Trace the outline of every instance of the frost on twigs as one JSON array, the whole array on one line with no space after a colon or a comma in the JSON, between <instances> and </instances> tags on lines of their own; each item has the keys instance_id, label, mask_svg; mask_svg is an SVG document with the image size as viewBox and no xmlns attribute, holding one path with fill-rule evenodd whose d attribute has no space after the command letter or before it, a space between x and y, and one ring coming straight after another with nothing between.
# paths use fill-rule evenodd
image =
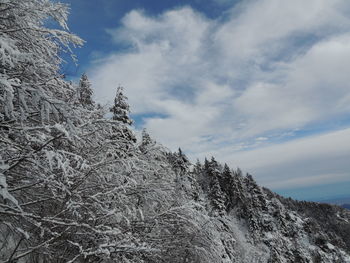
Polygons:
<instances>
[{"instance_id":1,"label":"frost on twigs","mask_svg":"<svg viewBox=\"0 0 350 263\"><path fill-rule=\"evenodd\" d=\"M115 103L112 108L113 120L104 119L105 112L93 102L91 85L84 74L76 90L74 84L65 81L58 73L61 61L58 53L70 51L70 45L80 45L83 41L66 30L67 9L65 5L45 0L0 1L0 55L0 150L2 159L0 173L0 261L9 262L81 262L86 260L92 262L110 259L134 262L143 256L154 259L171 250L173 244L187 238L180 233L179 227L185 229L190 222L172 208L181 204L174 189L174 174L170 165L158 161L166 159L164 151L152 146L148 151L159 160L145 156L138 150L135 136L128 126L133 123L129 116L129 106L121 88L117 92ZM63 30L45 28L45 19L54 19L62 26ZM170 231L174 238L172 242L168 237ZM166 248L164 240L168 240Z\"/></svg>"},{"instance_id":2,"label":"frost on twigs","mask_svg":"<svg viewBox=\"0 0 350 263\"><path fill-rule=\"evenodd\" d=\"M119 87L111 111L112 119L105 119L106 111L92 100L92 90L88 77L84 74L78 84L65 81L58 72L61 62L60 53L70 51L71 46L80 45L83 41L66 30L67 7L55 1L43 0L26 0L16 1L0 0L0 262L105 262L211 262L275 262L281 258L283 262L347 262L350 245L345 242L350 234L348 224L350 217L347 213L331 207L308 204L299 204L286 200L258 186L250 175L243 177L241 170L233 171L226 165L222 166L213 158L202 165L199 161L194 167L180 148L175 154L159 144L144 130L141 142L137 143L131 127L130 109L123 89ZM56 20L63 30L45 28L47 19ZM321 232L321 224L326 225L329 232ZM324 218L335 218L324 223Z\"/></svg>"},{"instance_id":3,"label":"frost on twigs","mask_svg":"<svg viewBox=\"0 0 350 263\"><path fill-rule=\"evenodd\" d=\"M14 196L9 193L8 188L8 184L7 184L5 175L2 172L8 169L8 166L4 164L3 160L2 159L0 155L0 200L1 200L5 203L6 203L10 202L11 204L9 205L13 205L19 209L20 209L18 202Z\"/></svg>"}]
</instances>

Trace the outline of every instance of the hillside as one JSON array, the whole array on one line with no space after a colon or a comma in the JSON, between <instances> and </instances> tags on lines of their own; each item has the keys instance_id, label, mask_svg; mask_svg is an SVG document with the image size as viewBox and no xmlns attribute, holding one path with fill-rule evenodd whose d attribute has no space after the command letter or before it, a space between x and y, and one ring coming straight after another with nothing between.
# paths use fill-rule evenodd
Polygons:
<instances>
[{"instance_id":1,"label":"hillside","mask_svg":"<svg viewBox=\"0 0 350 263\"><path fill-rule=\"evenodd\" d=\"M68 81L59 73L62 53L70 53L71 45L82 45L84 41L69 32L66 24L67 16L67 7L54 1L29 0L21 1L10 1L0 0L0 55L0 262L197 262L350 262L350 212L337 206L286 199L256 184L252 176L219 163L214 157L202 163L192 164L181 150L174 153L157 143L144 129L141 140L137 141L131 127L130 109L122 87L116 87L115 103L110 107L104 107L93 101L93 91L87 75L83 75L78 84ZM60 29L47 28L47 21L56 21ZM107 112L113 117L105 118Z\"/></svg>"}]
</instances>

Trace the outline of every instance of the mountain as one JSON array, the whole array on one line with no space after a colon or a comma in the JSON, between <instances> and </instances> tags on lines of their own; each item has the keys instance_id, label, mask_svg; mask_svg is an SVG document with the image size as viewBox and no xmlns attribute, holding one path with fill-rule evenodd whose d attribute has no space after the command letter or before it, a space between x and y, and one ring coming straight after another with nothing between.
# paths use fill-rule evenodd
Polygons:
<instances>
[{"instance_id":1,"label":"mountain","mask_svg":"<svg viewBox=\"0 0 350 263\"><path fill-rule=\"evenodd\" d=\"M324 203L333 204L339 206L343 208L350 209L350 197L343 197L339 198L327 199L320 201L320 203Z\"/></svg>"},{"instance_id":2,"label":"mountain","mask_svg":"<svg viewBox=\"0 0 350 263\"><path fill-rule=\"evenodd\" d=\"M0 231L0 262L123 262L209 262L350 262L350 212L335 205L295 201L278 195L258 185L250 174L244 175L239 169L233 170L217 161L214 157L201 163L192 164L181 150L174 152L157 143L144 129L141 140L137 141L131 127L130 109L122 87L116 87L115 103L110 107L104 107L93 102L93 91L87 75L83 75L78 83L67 82L60 73L61 54L69 54L71 45L81 45L84 41L69 32L66 25L67 7L55 1L29 0L14 1L1 1L0 19L1 30L0 39ZM61 29L45 27L57 21ZM112 115L111 119L104 118L107 112Z\"/></svg>"},{"instance_id":3,"label":"mountain","mask_svg":"<svg viewBox=\"0 0 350 263\"><path fill-rule=\"evenodd\" d=\"M329 199L318 200L318 202L323 203L335 204L341 206L341 205L350 203L350 196L344 196L342 197L341 197Z\"/></svg>"},{"instance_id":4,"label":"mountain","mask_svg":"<svg viewBox=\"0 0 350 263\"><path fill-rule=\"evenodd\" d=\"M341 207L345 208L350 210L350 204L345 204L341 205Z\"/></svg>"}]
</instances>

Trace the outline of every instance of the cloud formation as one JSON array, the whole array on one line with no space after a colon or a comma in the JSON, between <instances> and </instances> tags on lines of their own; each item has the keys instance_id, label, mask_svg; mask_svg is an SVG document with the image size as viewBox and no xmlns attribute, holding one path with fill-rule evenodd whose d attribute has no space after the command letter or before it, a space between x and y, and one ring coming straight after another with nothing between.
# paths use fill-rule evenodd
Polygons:
<instances>
[{"instance_id":1,"label":"cloud formation","mask_svg":"<svg viewBox=\"0 0 350 263\"><path fill-rule=\"evenodd\" d=\"M266 145L262 147L243 152L232 153L229 148L225 148L218 152L221 159L229 163L234 163L245 168L249 167L249 172L257 175L258 181L263 185L277 189L282 189L313 186L328 183L342 181L350 183L349 171L350 167L348 160L350 152L350 128L338 131L330 132L326 134L305 137L286 142L280 144Z\"/></svg>"},{"instance_id":2,"label":"cloud formation","mask_svg":"<svg viewBox=\"0 0 350 263\"><path fill-rule=\"evenodd\" d=\"M189 7L184 7L168 11L157 16L149 16L141 10L133 10L123 18L121 27L107 31L118 45L123 45L125 49L100 59L90 71L98 100L105 102L111 99L118 84L125 86L134 114L143 117L144 125L156 139L173 149L180 146L194 158L214 154L221 156L248 156L265 163L259 172L242 157L242 167L262 175L261 181L272 187L283 187L283 183L277 185L270 182L268 176L275 176L280 162L271 163L272 153L268 152L269 161L255 154L261 146L280 147L281 151L289 151L289 144L271 146L277 140L292 140L294 136L287 136L296 130L311 129L315 124L320 125L336 118L342 118L350 113L350 91L348 77L350 65L350 3L345 0L325 0L295 1L262 0L258 1L242 1L221 17L215 20L208 18ZM283 182L293 182L296 186L306 182L323 181L328 172L304 170L311 177L302 182L291 175ZM344 180L344 174L349 174L350 168L343 165L334 180ZM305 161L318 157L316 153L309 152ZM301 160L291 153L286 158L296 162ZM344 133L342 139L349 141L350 133ZM290 145L302 145L292 141Z\"/></svg>"}]
</instances>

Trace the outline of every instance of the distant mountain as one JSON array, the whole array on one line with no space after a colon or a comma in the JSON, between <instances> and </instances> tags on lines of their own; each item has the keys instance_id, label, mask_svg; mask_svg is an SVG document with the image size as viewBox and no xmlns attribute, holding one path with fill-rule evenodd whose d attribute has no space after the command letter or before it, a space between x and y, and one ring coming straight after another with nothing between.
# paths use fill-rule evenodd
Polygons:
<instances>
[{"instance_id":1,"label":"distant mountain","mask_svg":"<svg viewBox=\"0 0 350 263\"><path fill-rule=\"evenodd\" d=\"M350 204L345 204L341 205L341 207L345 208L350 210Z\"/></svg>"},{"instance_id":2,"label":"distant mountain","mask_svg":"<svg viewBox=\"0 0 350 263\"><path fill-rule=\"evenodd\" d=\"M333 204L340 205L340 206L344 204L350 204L350 196L344 196L342 197L335 198L329 199L320 200L318 201L322 203L326 203Z\"/></svg>"},{"instance_id":3,"label":"distant mountain","mask_svg":"<svg viewBox=\"0 0 350 263\"><path fill-rule=\"evenodd\" d=\"M59 72L61 60L58 55L70 52L69 43L80 45L84 41L66 31L67 7L55 1L43 0L7 1L1 0L0 21L0 203L0 262L22 262L31 263L42 262L159 263L246 263L329 262L350 263L350 211L335 205L298 201L283 197L257 184L252 176L219 163L214 157L201 163L192 164L181 150L172 152L158 143L144 130L138 142L131 128L130 110L122 87L117 87L113 106L104 108L93 101L93 91L87 75L83 75L78 83L67 82ZM46 28L54 19L62 26L62 30ZM109 110L113 119L104 118Z\"/></svg>"},{"instance_id":4,"label":"distant mountain","mask_svg":"<svg viewBox=\"0 0 350 263\"><path fill-rule=\"evenodd\" d=\"M324 203L333 204L339 206L343 208L350 209L350 197L346 196L348 197L335 198L331 199L327 199L320 201L320 203Z\"/></svg>"}]
</instances>

